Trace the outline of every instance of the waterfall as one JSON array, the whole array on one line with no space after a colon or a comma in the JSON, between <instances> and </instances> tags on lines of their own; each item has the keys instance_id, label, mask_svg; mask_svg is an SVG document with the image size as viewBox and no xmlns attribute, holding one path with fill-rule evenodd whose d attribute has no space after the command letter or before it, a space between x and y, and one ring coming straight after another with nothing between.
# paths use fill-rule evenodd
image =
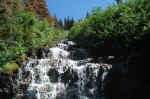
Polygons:
<instances>
[{"instance_id":1,"label":"waterfall","mask_svg":"<svg viewBox=\"0 0 150 99\"><path fill-rule=\"evenodd\" d=\"M59 43L58 43L56 47L50 48L46 54L42 59L33 59L29 58L29 60L26 66L22 67L19 71L18 79L18 83L19 87L24 85L24 96L21 96L27 99L106 99L103 94L103 83L105 75L107 75L107 71L102 68L101 64L95 63L91 63L89 60L87 51L84 49L74 47L75 43L71 41L65 40L64 40Z\"/></svg>"}]
</instances>

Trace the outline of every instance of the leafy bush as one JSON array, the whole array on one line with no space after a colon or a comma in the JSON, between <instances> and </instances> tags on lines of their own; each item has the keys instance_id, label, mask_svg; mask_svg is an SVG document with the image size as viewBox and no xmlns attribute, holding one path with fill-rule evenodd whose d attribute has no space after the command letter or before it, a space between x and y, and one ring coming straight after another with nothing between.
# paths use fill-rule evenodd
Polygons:
<instances>
[{"instance_id":1,"label":"leafy bush","mask_svg":"<svg viewBox=\"0 0 150 99\"><path fill-rule=\"evenodd\" d=\"M10 42L12 41L7 42L9 41L5 42L7 41L3 42L5 41L0 41L0 68L2 71L2 68L6 68L4 67L8 65L7 64L11 62L11 64L14 59L16 63L17 62L16 59L20 57L18 56L24 55L22 54L26 52L29 50L25 47L24 47L20 44L16 42ZM13 63L15 64L14 61Z\"/></svg>"},{"instance_id":2,"label":"leafy bush","mask_svg":"<svg viewBox=\"0 0 150 99\"><path fill-rule=\"evenodd\" d=\"M67 32L63 31L65 30L60 30L56 28L52 27L50 27L50 25L46 19L44 20L39 20L32 12L28 12L23 10L14 9L10 9L6 7L1 6L0 9L0 71L4 70L5 73L8 70L4 69L8 66L7 63L9 66L13 66L15 65L10 65L12 63L14 64L23 61L26 55L26 53L31 53L36 50L40 48L42 48L49 45L54 41L63 39L67 36Z\"/></svg>"},{"instance_id":3,"label":"leafy bush","mask_svg":"<svg viewBox=\"0 0 150 99\"><path fill-rule=\"evenodd\" d=\"M70 31L71 31L69 38L76 41L80 46L85 47L94 52L97 50L96 55L100 54L101 55L125 55L129 53L131 49L132 50L136 49L138 44L136 43L138 42L145 39L146 36L143 36L149 34L150 27L150 23L149 19L150 13L149 8L150 10L150 2L147 0L128 0L127 2L118 6L116 5L109 6L107 9L103 10L99 8L95 9L94 10L89 17L82 21L75 24Z\"/></svg>"}]
</instances>

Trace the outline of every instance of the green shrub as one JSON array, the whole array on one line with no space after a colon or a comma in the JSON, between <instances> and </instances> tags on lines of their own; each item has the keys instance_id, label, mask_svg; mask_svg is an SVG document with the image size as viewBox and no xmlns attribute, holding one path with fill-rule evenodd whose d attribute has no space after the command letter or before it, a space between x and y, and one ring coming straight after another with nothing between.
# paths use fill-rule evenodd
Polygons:
<instances>
[{"instance_id":1,"label":"green shrub","mask_svg":"<svg viewBox=\"0 0 150 99\"><path fill-rule=\"evenodd\" d=\"M28 51L28 49L27 48L22 46L22 44L15 42L9 41L5 42L7 41L3 42L5 41L0 41L0 67L2 67L9 62L16 59L18 57L24 53Z\"/></svg>"},{"instance_id":2,"label":"green shrub","mask_svg":"<svg viewBox=\"0 0 150 99\"><path fill-rule=\"evenodd\" d=\"M80 46L88 48L90 50L97 50L97 54L100 53L106 55L110 54L113 55L123 55L128 53L129 51L137 48L136 43L141 40L146 36L143 35L149 34L150 26L150 10L149 12L150 6L150 2L147 0L128 0L126 3L118 5L113 5L108 7L107 9L103 10L99 8L95 9L94 10L90 15L89 17L82 21L75 24L70 31L71 31L69 38L77 42Z\"/></svg>"},{"instance_id":3,"label":"green shrub","mask_svg":"<svg viewBox=\"0 0 150 99\"><path fill-rule=\"evenodd\" d=\"M44 20L39 20L32 12L28 12L23 10L14 9L4 8L0 8L0 71L8 72L6 71L9 69L5 69L5 65L7 68L8 64L7 66L8 63L10 67L15 65L11 65L11 63L16 64L14 63L22 62L26 56L26 53L32 53L32 52L37 50L37 49L45 47L49 45L52 45L53 41L64 39L67 35L68 33L63 30L60 30L56 28L52 27L50 27L50 25L46 19ZM8 12L11 12L11 14L8 14Z\"/></svg>"}]
</instances>

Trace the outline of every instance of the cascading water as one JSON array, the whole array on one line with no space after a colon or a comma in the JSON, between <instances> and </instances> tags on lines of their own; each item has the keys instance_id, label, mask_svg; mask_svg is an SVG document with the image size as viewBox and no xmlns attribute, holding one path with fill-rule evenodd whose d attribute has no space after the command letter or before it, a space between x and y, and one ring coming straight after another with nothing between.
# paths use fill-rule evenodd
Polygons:
<instances>
[{"instance_id":1,"label":"cascading water","mask_svg":"<svg viewBox=\"0 0 150 99\"><path fill-rule=\"evenodd\" d=\"M88 59L86 50L72 47L73 44L74 46L74 43L70 41L65 40L60 42L57 46L49 49L48 53L45 53L47 57L45 57L42 59L29 59L29 60L28 64L19 71L18 85L19 85L23 84L28 81L21 81L22 77L23 79L23 74L28 72L28 76L30 75L29 85L25 88L24 98L27 99L105 99L104 95L103 94L103 83L104 77L108 73L104 71L100 65L101 64L91 63L89 61L89 57Z\"/></svg>"}]
</instances>

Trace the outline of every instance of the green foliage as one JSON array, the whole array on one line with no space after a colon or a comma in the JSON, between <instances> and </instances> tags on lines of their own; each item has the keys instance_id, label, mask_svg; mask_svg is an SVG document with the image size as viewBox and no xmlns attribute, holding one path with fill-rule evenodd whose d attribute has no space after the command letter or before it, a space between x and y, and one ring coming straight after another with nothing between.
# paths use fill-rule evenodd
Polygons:
<instances>
[{"instance_id":1,"label":"green foliage","mask_svg":"<svg viewBox=\"0 0 150 99\"><path fill-rule=\"evenodd\" d=\"M31 53L37 49L42 48L49 45L54 41L63 39L67 36L67 32L58 29L53 27L50 27L50 25L46 19L44 20L39 20L33 13L15 9L9 9L11 13L12 14L8 14L7 8L0 8L0 50L0 71L4 70L6 65L9 63L9 64L17 62L17 63L23 61L26 55L25 53ZM9 66L11 66L10 64ZM6 72L5 70L4 72Z\"/></svg>"},{"instance_id":2,"label":"green foliage","mask_svg":"<svg viewBox=\"0 0 150 99\"><path fill-rule=\"evenodd\" d=\"M28 49L22 46L22 44L15 42L10 41L8 42L4 41L6 42L3 41L0 41L0 67L1 67L6 64L6 63L16 59L18 56L26 52L27 50L28 52Z\"/></svg>"},{"instance_id":3,"label":"green foliage","mask_svg":"<svg viewBox=\"0 0 150 99\"><path fill-rule=\"evenodd\" d=\"M80 45L89 49L90 50L100 50L101 54L108 55L106 54L117 55L117 54L122 55L128 53L128 51L132 49L136 49L137 42L143 40L145 36L143 36L149 34L150 28L150 10L149 12L150 6L150 2L147 0L128 0L128 2L118 5L120 6L113 5L108 7L107 9L103 10L99 8L95 8L90 16L83 21L77 23L72 27L71 32L69 36L70 39L74 40Z\"/></svg>"},{"instance_id":4,"label":"green foliage","mask_svg":"<svg viewBox=\"0 0 150 99\"><path fill-rule=\"evenodd\" d=\"M19 66L16 62L12 61L10 62L9 62L6 64L5 64L3 68L0 68L0 72L3 72L11 75L11 73L12 75L14 71L18 70Z\"/></svg>"}]
</instances>

